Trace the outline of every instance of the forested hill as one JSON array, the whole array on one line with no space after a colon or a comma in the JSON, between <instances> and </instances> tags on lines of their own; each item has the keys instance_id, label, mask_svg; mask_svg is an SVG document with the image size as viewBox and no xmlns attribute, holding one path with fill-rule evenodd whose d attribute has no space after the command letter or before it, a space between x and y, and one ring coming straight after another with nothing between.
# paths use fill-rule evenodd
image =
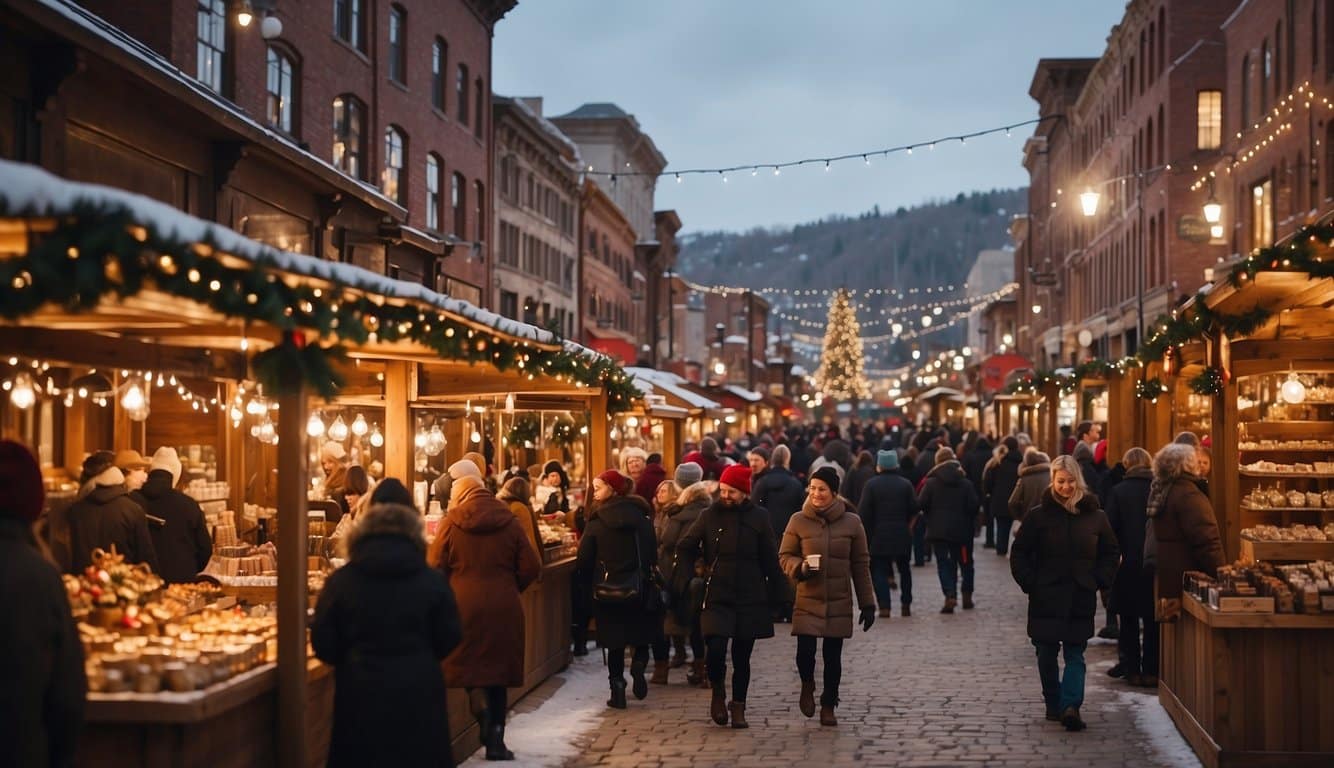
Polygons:
<instances>
[{"instance_id":1,"label":"forested hill","mask_svg":"<svg viewBox=\"0 0 1334 768\"><path fill-rule=\"evenodd\" d=\"M849 288L893 287L901 290L961 284L980 250L1010 245L1008 228L1014 215L1025 211L1027 195L1025 188L974 193L894 211L873 210L853 217L835 216L789 228L759 228L743 233L715 232L689 234L680 238L681 250L677 268L687 278L706 285L729 285L756 288Z\"/></svg>"}]
</instances>

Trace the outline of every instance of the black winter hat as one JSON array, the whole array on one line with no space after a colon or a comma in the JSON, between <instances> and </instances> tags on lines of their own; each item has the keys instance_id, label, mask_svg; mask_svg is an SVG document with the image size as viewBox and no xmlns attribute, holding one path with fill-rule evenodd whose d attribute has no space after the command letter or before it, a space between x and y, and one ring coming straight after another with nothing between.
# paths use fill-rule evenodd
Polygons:
<instances>
[{"instance_id":1,"label":"black winter hat","mask_svg":"<svg viewBox=\"0 0 1334 768\"><path fill-rule=\"evenodd\" d=\"M826 465L816 470L811 476L811 480L818 479L824 482L830 489L833 494L838 493L840 483L838 474L832 466Z\"/></svg>"},{"instance_id":2,"label":"black winter hat","mask_svg":"<svg viewBox=\"0 0 1334 768\"><path fill-rule=\"evenodd\" d=\"M396 478L388 477L377 484L372 493L371 498L371 504L397 504L410 507L414 506L413 498L411 494L401 481Z\"/></svg>"}]
</instances>

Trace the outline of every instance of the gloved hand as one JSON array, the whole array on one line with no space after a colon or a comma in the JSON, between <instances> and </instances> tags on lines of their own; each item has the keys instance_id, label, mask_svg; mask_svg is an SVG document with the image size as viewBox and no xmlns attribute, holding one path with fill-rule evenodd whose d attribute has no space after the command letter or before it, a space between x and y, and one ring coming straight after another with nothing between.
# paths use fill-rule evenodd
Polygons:
<instances>
[{"instance_id":1,"label":"gloved hand","mask_svg":"<svg viewBox=\"0 0 1334 768\"><path fill-rule=\"evenodd\" d=\"M862 607L860 613L860 623L864 631L868 631L874 623L876 616L876 606Z\"/></svg>"}]
</instances>

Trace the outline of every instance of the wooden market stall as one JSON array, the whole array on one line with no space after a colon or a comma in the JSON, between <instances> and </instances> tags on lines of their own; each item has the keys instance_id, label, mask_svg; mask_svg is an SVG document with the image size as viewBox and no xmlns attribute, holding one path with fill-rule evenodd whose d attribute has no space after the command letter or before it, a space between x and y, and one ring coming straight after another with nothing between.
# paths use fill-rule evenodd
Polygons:
<instances>
[{"instance_id":1,"label":"wooden market stall","mask_svg":"<svg viewBox=\"0 0 1334 768\"><path fill-rule=\"evenodd\" d=\"M1292 251L1305 243L1305 231L1282 256L1312 269L1273 269L1281 262L1265 252L1238 265L1235 281L1222 280L1182 309L1171 333L1194 323L1204 340L1199 352L1186 352L1180 374L1190 393L1208 399L1207 424L1214 448L1210 492L1228 558L1239 562L1199 591L1202 597L1183 595L1180 619L1162 624L1160 700L1205 766L1328 766L1334 763L1334 554L1334 284L1321 260L1330 258L1330 232L1323 232L1312 252ZM1194 409L1178 409L1181 419L1197 419Z\"/></svg>"},{"instance_id":2,"label":"wooden market stall","mask_svg":"<svg viewBox=\"0 0 1334 768\"><path fill-rule=\"evenodd\" d=\"M183 613L170 621L244 625L255 639L204 664L202 650L186 675L136 673L140 692L120 690L121 667L92 677L103 690L91 692L79 764L197 765L204 757L214 765L322 765L328 742L334 676L308 656L306 622L321 558L308 535L312 468L320 451L315 435L345 443L389 476L420 481L413 418L417 410L486 403L497 435L505 413L544 410L578 411L584 418L583 462L596 466L607 461L607 413L631 406L638 395L626 374L605 357L416 285L273 249L154 201L103 188L71 183L29 166L0 163L0 306L6 319L0 338L0 372L9 395L0 409L0 432L35 447L57 502L87 450L109 446L149 452L159 444L182 445L186 473L199 473L200 489L230 511L234 536L248 507L272 506L267 532L274 542L276 619L234 613L226 596L203 614ZM524 593L526 665L522 694L568 663L570 557L548 561L539 584ZM463 692L450 690L450 734L458 754L471 753L478 741ZM110 625L85 634L91 664L112 670ZM449 455L461 456L471 436L461 429ZM465 412L461 422L485 427L480 413Z\"/></svg>"}]
</instances>

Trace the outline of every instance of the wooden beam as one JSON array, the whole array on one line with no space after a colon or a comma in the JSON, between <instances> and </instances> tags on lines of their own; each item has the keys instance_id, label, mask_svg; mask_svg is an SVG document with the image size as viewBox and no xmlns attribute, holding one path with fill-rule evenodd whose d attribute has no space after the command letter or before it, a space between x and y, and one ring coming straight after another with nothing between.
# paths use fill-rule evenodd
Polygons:
<instances>
[{"instance_id":1,"label":"wooden beam","mask_svg":"<svg viewBox=\"0 0 1334 768\"><path fill-rule=\"evenodd\" d=\"M1210 498L1220 529L1220 533L1227 560L1232 561L1239 556L1241 519L1240 502L1240 483L1236 463L1238 455L1238 441L1237 378L1235 374L1228 378L1222 392L1211 398L1211 451L1213 459L1209 480ZM1219 365L1226 356L1224 348L1229 341L1221 336L1210 341L1210 360ZM1237 344L1232 345L1232 354L1235 356Z\"/></svg>"},{"instance_id":2,"label":"wooden beam","mask_svg":"<svg viewBox=\"0 0 1334 768\"><path fill-rule=\"evenodd\" d=\"M586 469L586 473L590 479L609 467L611 467L607 405L607 399L605 395L601 395L589 401L589 458ZM591 482L588 487L591 493Z\"/></svg>"},{"instance_id":3,"label":"wooden beam","mask_svg":"<svg viewBox=\"0 0 1334 768\"><path fill-rule=\"evenodd\" d=\"M418 382L417 377L418 365L411 363L396 361L385 364L385 399L383 403L385 410L385 475L400 477L411 490L414 477L414 428L411 412L411 404L416 400Z\"/></svg>"},{"instance_id":4,"label":"wooden beam","mask_svg":"<svg viewBox=\"0 0 1334 768\"><path fill-rule=\"evenodd\" d=\"M278 460L278 621L278 761L280 768L309 768L307 744L303 735L307 733L307 625L307 539L308 529L307 506L307 397L299 376L293 371L288 371L290 392L278 398L280 406Z\"/></svg>"},{"instance_id":5,"label":"wooden beam","mask_svg":"<svg viewBox=\"0 0 1334 768\"><path fill-rule=\"evenodd\" d=\"M240 352L186 348L142 342L104 333L52 330L27 326L7 327L0 335L0 354L30 357L53 363L57 362L109 369L123 368L167 371L196 378L234 380L245 378L246 370L245 356Z\"/></svg>"}]
</instances>

